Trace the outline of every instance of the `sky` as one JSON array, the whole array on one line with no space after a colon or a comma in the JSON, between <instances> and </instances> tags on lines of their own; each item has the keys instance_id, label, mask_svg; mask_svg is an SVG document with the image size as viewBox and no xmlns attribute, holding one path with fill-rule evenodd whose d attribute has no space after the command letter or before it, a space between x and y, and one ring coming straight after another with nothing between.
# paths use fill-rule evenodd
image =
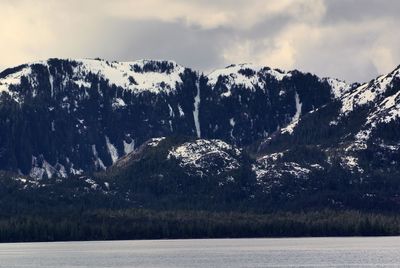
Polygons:
<instances>
[{"instance_id":1,"label":"sky","mask_svg":"<svg viewBox=\"0 0 400 268\"><path fill-rule=\"evenodd\" d=\"M365 82L381 74L388 73L400 64L400 1L396 0L142 0L0 0L0 70L29 62L51 58L101 58L109 60L130 61L141 59L157 59L174 60L180 64L207 73L217 68L221 68L234 63L249 63L287 70L297 69L324 77L328 76L345 80L349 82Z\"/></svg>"}]
</instances>

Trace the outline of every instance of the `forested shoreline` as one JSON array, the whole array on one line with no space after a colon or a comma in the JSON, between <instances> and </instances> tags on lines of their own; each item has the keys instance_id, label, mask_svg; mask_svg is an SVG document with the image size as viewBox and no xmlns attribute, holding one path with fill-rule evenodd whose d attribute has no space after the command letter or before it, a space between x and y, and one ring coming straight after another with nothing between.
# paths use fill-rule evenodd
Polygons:
<instances>
[{"instance_id":1,"label":"forested shoreline","mask_svg":"<svg viewBox=\"0 0 400 268\"><path fill-rule=\"evenodd\" d=\"M217 238L250 238L273 237L306 237L329 236L384 236L400 234L400 216L393 214L366 213L353 210L340 211L328 210L309 212L283 212L263 214L232 212L184 211L162 211L142 209L97 209L88 211L78 211L68 212L68 216L59 211L48 211L44 214L39 213L16 216L7 216L3 215L0 219L0 242L25 242L58 241L101 240L161 239Z\"/></svg>"}]
</instances>

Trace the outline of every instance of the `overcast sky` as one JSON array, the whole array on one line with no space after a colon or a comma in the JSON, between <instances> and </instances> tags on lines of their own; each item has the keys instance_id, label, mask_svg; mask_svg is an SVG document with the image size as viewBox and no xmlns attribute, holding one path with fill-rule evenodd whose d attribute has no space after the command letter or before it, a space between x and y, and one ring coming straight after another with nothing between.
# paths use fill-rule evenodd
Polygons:
<instances>
[{"instance_id":1,"label":"overcast sky","mask_svg":"<svg viewBox=\"0 0 400 268\"><path fill-rule=\"evenodd\" d=\"M330 76L343 79L349 82L370 80L379 74L387 73L400 64L400 1L396 0L145 0L141 1L137 0L61 0L0 0L0 69L28 62L51 57L86 58L98 57L110 60L128 61L145 58L174 60L183 65L206 72L234 63L249 62L284 69L298 69L315 73L321 76Z\"/></svg>"}]
</instances>

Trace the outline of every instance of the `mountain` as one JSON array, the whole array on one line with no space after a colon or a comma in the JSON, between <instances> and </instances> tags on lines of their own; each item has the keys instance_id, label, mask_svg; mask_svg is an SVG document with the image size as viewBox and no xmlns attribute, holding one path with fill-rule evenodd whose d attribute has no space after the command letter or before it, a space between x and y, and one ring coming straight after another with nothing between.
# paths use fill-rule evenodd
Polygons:
<instances>
[{"instance_id":1,"label":"mountain","mask_svg":"<svg viewBox=\"0 0 400 268\"><path fill-rule=\"evenodd\" d=\"M113 62L97 59L50 59L7 69L0 73L0 170L4 170L0 177L8 195L31 196L26 200L55 200L66 204L82 197L87 202L112 205L159 208L188 208L225 210L250 208L258 210L321 208L328 207L397 210L399 206L399 159L400 69L363 84L348 84L337 79L323 78L296 70L286 71L248 64L231 65L206 75L171 61L142 60L131 62Z\"/></svg>"},{"instance_id":2,"label":"mountain","mask_svg":"<svg viewBox=\"0 0 400 268\"><path fill-rule=\"evenodd\" d=\"M36 62L5 70L0 75L1 105L0 109L1 145L0 168L15 171L38 178L56 175L66 177L70 174L98 171L111 165L120 157L132 151L150 138L175 135L184 135L220 139L243 146L265 137L291 122L292 118L324 104L335 97L337 89L325 80L295 71L287 73L280 71L246 65L230 66L222 70L217 70L206 76L170 61L142 61L122 63L99 60L67 60L51 59L44 62Z\"/></svg>"},{"instance_id":3,"label":"mountain","mask_svg":"<svg viewBox=\"0 0 400 268\"><path fill-rule=\"evenodd\" d=\"M350 90L343 93L340 98L304 115L289 129L283 129L276 135L268 138L261 142L258 148L259 155L255 169L260 179L270 181L269 188L273 184L272 179L287 176L295 179L287 183L293 185L295 180L300 184L295 191L301 188L308 194L321 195L321 187L325 188L325 195L330 195L329 200L339 206L377 207L381 209L390 208L398 208L399 202L398 196L400 175L399 171L399 147L400 143L399 128L399 110L400 68L361 85L355 86ZM278 183L282 188L282 179Z\"/></svg>"}]
</instances>

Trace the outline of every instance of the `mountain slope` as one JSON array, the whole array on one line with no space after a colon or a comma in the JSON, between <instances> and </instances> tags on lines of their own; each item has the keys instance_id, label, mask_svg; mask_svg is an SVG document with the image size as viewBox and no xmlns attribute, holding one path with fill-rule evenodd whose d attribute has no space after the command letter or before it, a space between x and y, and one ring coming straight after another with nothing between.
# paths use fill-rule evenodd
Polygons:
<instances>
[{"instance_id":1,"label":"mountain slope","mask_svg":"<svg viewBox=\"0 0 400 268\"><path fill-rule=\"evenodd\" d=\"M141 61L130 63L114 63L97 60L85 60L79 61L54 59L46 62L39 62L4 71L0 76L0 81L2 92L0 113L1 135L1 147L5 153L0 158L0 168L14 170L40 178L44 172L48 177L54 174L64 176L104 169L125 154L131 152L134 148L153 136L167 135L175 131L184 134L191 135L195 134L192 112L196 74L172 62Z\"/></svg>"},{"instance_id":2,"label":"mountain slope","mask_svg":"<svg viewBox=\"0 0 400 268\"><path fill-rule=\"evenodd\" d=\"M102 60L73 60L51 59L4 70L0 75L0 146L2 153L0 157L0 169L9 170L37 178L57 176L66 177L70 174L80 174L103 170L151 138L160 136L183 135L223 140L241 146L250 144L275 132L293 121L293 117L297 117L336 98L339 88L340 84L296 71L285 73L281 71L247 65L237 65L218 70L206 76L170 61L158 61L144 60L133 62L110 62Z\"/></svg>"},{"instance_id":3,"label":"mountain slope","mask_svg":"<svg viewBox=\"0 0 400 268\"><path fill-rule=\"evenodd\" d=\"M258 179L265 181L268 187L284 188L289 185L299 185L290 191L292 193L302 188L304 193L310 194L309 190L315 187L314 194L322 194L324 187L326 192L330 191L334 193L330 198L332 202L339 203L343 206L350 206L357 203L361 206L369 206L398 207L400 169L400 160L399 147L400 143L399 128L400 119L399 114L400 109L399 98L400 83L399 67L392 72L351 89L335 101L305 115L300 118L291 132L283 130L278 134L263 141L259 146L257 163L254 167L258 175ZM289 179L283 184L284 177Z\"/></svg>"},{"instance_id":4,"label":"mountain slope","mask_svg":"<svg viewBox=\"0 0 400 268\"><path fill-rule=\"evenodd\" d=\"M367 83L350 85L337 79L322 78L295 70L288 72L250 64L231 65L205 75L170 61L109 62L102 60L85 60L51 59L7 69L0 74L0 170L4 170L3 183L21 195L31 195L43 199L62 200L78 196L95 200L110 200L117 205L162 208L179 208L224 209L247 208L262 210L312 208L356 208L397 210L399 206L400 120L400 68Z\"/></svg>"}]
</instances>

